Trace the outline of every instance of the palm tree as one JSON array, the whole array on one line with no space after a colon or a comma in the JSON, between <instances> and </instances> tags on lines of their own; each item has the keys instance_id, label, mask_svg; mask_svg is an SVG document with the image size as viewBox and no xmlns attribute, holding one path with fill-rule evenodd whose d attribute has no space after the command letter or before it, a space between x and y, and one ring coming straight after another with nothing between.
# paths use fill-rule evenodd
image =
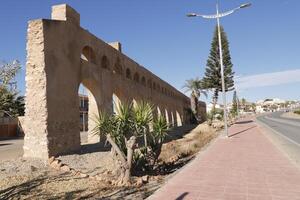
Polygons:
<instances>
[{"instance_id":1,"label":"palm tree","mask_svg":"<svg viewBox=\"0 0 300 200\"><path fill-rule=\"evenodd\" d=\"M191 109L194 116L197 120L198 121L199 121L198 110L198 99L200 98L201 94L205 95L207 98L207 93L203 86L202 79L201 81L198 77L194 79L192 79L186 80L186 81L183 87L184 88L186 89L185 92L190 92Z\"/></svg>"}]
</instances>

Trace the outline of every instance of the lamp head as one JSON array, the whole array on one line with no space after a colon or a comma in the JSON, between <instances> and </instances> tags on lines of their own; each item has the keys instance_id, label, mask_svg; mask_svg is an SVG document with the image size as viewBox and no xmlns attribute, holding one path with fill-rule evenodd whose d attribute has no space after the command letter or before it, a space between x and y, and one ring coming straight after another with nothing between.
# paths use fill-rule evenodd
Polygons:
<instances>
[{"instance_id":1,"label":"lamp head","mask_svg":"<svg viewBox=\"0 0 300 200\"><path fill-rule=\"evenodd\" d=\"M185 16L190 17L196 17L198 15L194 13L189 13Z\"/></svg>"},{"instance_id":2,"label":"lamp head","mask_svg":"<svg viewBox=\"0 0 300 200\"><path fill-rule=\"evenodd\" d=\"M241 4L239 8L246 8L251 6L251 3L244 3L246 4Z\"/></svg>"}]
</instances>

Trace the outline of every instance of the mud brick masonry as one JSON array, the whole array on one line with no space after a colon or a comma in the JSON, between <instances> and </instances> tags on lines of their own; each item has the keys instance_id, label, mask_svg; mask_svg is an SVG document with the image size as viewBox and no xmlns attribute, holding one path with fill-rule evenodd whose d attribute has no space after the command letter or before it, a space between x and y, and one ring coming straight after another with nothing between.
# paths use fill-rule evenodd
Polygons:
<instances>
[{"instance_id":1,"label":"mud brick masonry","mask_svg":"<svg viewBox=\"0 0 300 200\"><path fill-rule=\"evenodd\" d=\"M80 15L72 8L65 4L52 6L51 19L41 19L33 20L28 23L26 77L26 112L23 127L25 133L24 146L24 157L36 157L45 159L53 155L58 155L75 151L80 149L79 111L78 92L81 83L89 90L89 118L95 117L100 111L113 112L113 101L129 102L143 100L148 101L156 106L155 115L164 115L169 123L175 126L180 126L191 121L188 110L190 106L189 98L161 79L125 55L121 51L121 44L117 42L108 44L87 31L80 26ZM99 142L99 137L89 134L89 142ZM93 129L94 125L90 119L89 130Z\"/></svg>"}]
</instances>

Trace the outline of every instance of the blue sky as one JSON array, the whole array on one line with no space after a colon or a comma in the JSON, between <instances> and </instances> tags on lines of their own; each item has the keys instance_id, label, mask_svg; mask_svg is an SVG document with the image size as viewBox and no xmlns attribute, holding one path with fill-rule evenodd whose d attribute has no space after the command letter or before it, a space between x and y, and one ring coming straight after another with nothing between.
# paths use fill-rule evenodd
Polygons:
<instances>
[{"instance_id":1,"label":"blue sky","mask_svg":"<svg viewBox=\"0 0 300 200\"><path fill-rule=\"evenodd\" d=\"M81 26L105 41L109 42L119 40L122 44L123 52L180 90L185 80L197 76L202 77L209 52L215 21L207 21L200 18L188 18L184 15L189 12L196 12L206 14L211 14L215 12L215 0L154 0L150 1L142 0L87 0L83 1L77 0L72 1L28 0L24 1L10 0L1 2L0 23L1 27L0 38L0 60L10 61L14 59L20 60L22 64L22 70L18 77L18 87L24 94L24 89L26 53L26 35L27 21L31 19L44 18L50 18L51 5L63 3L68 3L81 14ZM253 78L253 75L262 74L270 78L274 72L283 73L282 79L286 79L287 71L292 73L300 69L300 47L299 43L300 29L300 0L252 0L252 8L244 9L221 20L229 39L232 60L236 74L240 79L247 80L248 75ZM253 101L269 97L277 97L285 99L300 99L300 75L299 79L287 82L280 81L275 85L269 84L240 88L240 96ZM220 0L220 7L223 12L245 2L240 0ZM278 76L274 80L275 84L278 80ZM231 94L227 96L231 101Z\"/></svg>"}]
</instances>

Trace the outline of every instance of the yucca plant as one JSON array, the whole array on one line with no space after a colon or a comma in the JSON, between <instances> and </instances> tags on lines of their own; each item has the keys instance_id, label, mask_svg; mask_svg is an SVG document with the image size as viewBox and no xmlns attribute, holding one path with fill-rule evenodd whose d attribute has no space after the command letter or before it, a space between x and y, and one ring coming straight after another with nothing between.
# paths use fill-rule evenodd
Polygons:
<instances>
[{"instance_id":1,"label":"yucca plant","mask_svg":"<svg viewBox=\"0 0 300 200\"><path fill-rule=\"evenodd\" d=\"M134 124L132 112L132 104L122 104L120 103L117 107L117 112L113 115L109 115L102 111L96 119L95 118L96 125L93 131L96 134L105 135L107 140L111 145L118 159L121 163L120 170L121 170L121 174L119 178L119 183L121 185L130 183L131 172L132 164L132 159L134 150L136 143L136 137L134 129Z\"/></svg>"},{"instance_id":2,"label":"yucca plant","mask_svg":"<svg viewBox=\"0 0 300 200\"><path fill-rule=\"evenodd\" d=\"M106 136L107 141L111 144L112 148L121 164L120 168L121 172L119 183L122 184L126 184L130 183L131 172L133 163L138 166L141 163L145 164L149 163L152 167L160 154L162 144L167 133L168 127L166 120L163 116L159 116L155 121L152 116L153 107L149 103L143 102L138 102L134 108L132 104L125 104L119 103L117 107L116 111L113 115L109 115L104 112L101 112L98 117L95 117L95 122L96 126L93 131L96 134L102 135ZM144 140L145 146L135 151L137 146L136 143L137 137L139 137L144 135ZM151 145L149 145L150 152L147 151L147 142ZM152 132L149 131L150 124L153 128ZM146 141L148 137L150 141Z\"/></svg>"},{"instance_id":3,"label":"yucca plant","mask_svg":"<svg viewBox=\"0 0 300 200\"><path fill-rule=\"evenodd\" d=\"M167 135L168 129L168 125L166 120L164 116L160 115L162 116L158 116L156 120L154 120L153 125L153 130L151 133L151 139L150 143L151 149L151 165L154 166L160 154L163 143Z\"/></svg>"},{"instance_id":4,"label":"yucca plant","mask_svg":"<svg viewBox=\"0 0 300 200\"><path fill-rule=\"evenodd\" d=\"M140 101L142 102L139 102L134 106L133 111L134 121L135 129L138 134L142 134L144 137L144 143L146 151L147 151L148 146L147 142L147 138L149 133L149 129L150 125L153 121L153 113L152 115L153 110L153 106L148 103L144 101Z\"/></svg>"}]
</instances>

